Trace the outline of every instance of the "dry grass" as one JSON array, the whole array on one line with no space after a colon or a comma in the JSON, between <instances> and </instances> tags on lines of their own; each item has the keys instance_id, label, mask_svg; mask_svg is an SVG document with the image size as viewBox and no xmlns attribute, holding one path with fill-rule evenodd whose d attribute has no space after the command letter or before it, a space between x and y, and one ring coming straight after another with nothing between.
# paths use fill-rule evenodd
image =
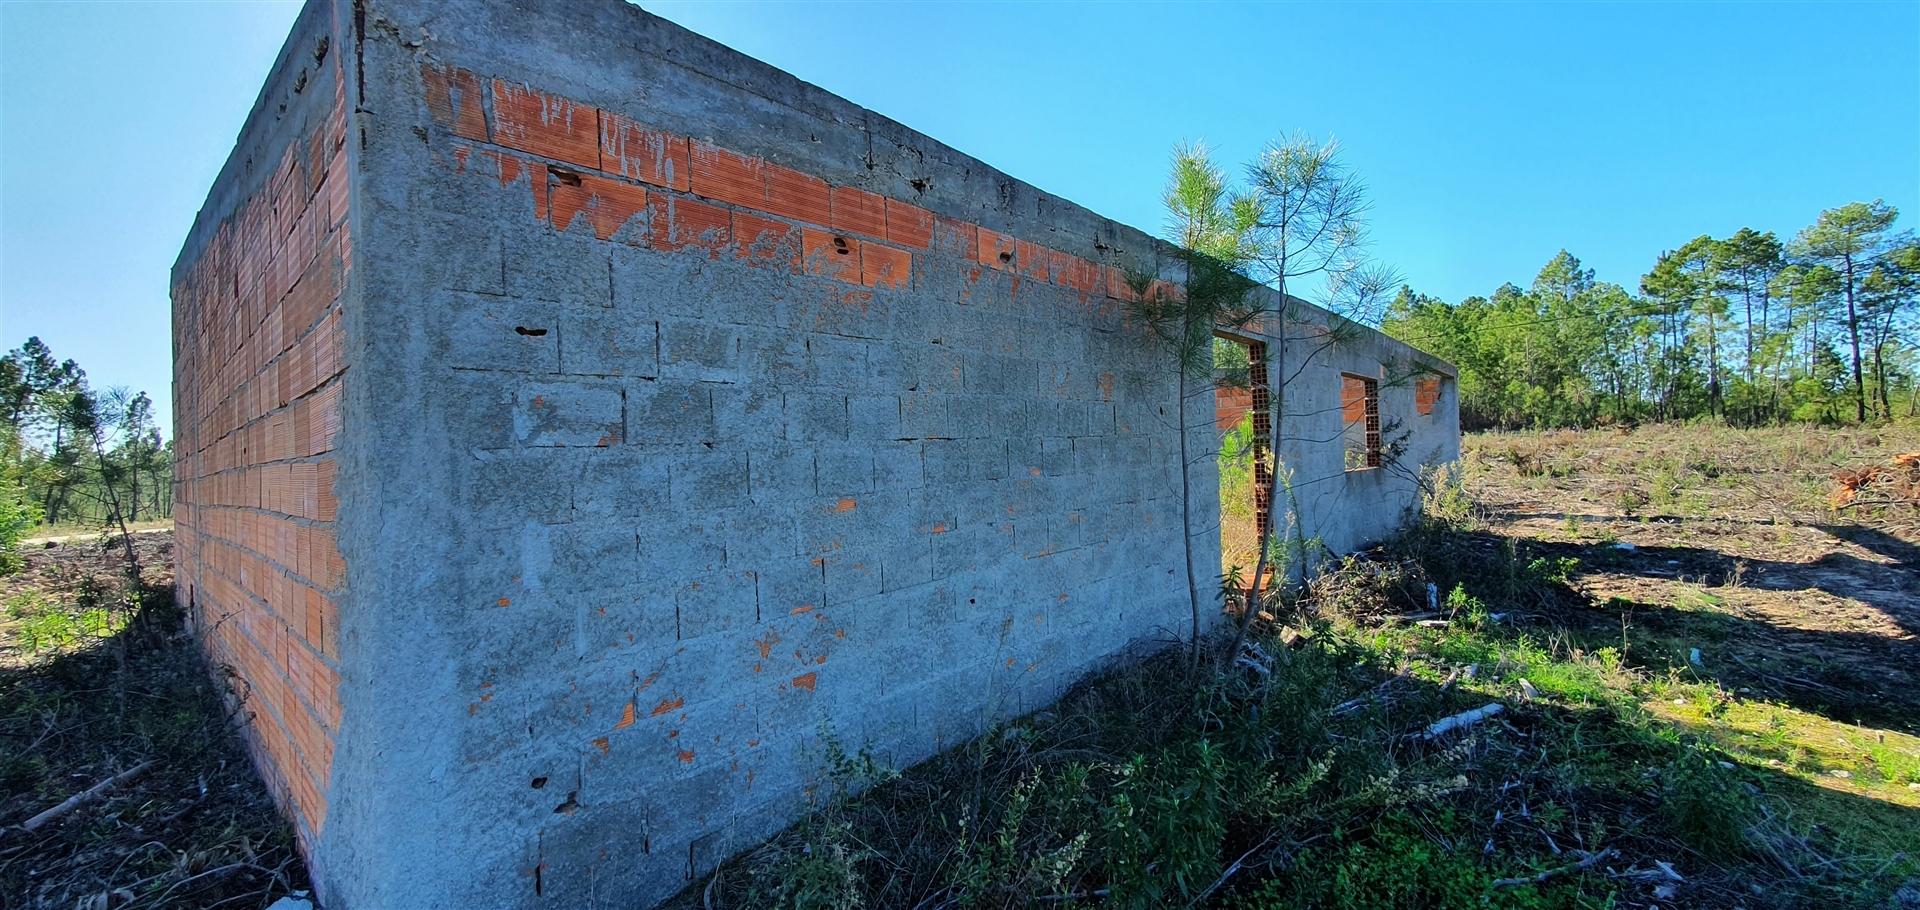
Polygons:
<instances>
[{"instance_id":1,"label":"dry grass","mask_svg":"<svg viewBox=\"0 0 1920 910\"><path fill-rule=\"evenodd\" d=\"M1920 447L1915 430L1746 432L1690 426L1610 432L1485 435L1467 442L1467 497L1441 497L1422 526L1380 551L1326 567L1276 627L1262 628L1260 668L1194 675L1168 655L1087 682L1062 702L900 774L827 737L823 761L841 795L767 845L732 861L678 899L682 908L843 907L1555 907L1886 907L1900 889L1920 890L1920 610L1920 558L1904 506L1834 509L1831 475ZM0 822L14 822L121 769L158 758L152 774L37 836L0 839L0 896L33 907L257 906L304 881L288 835L236 747L231 722L162 597L58 646L27 653L18 616L0 631L0 731L6 743ZM77 608L85 597L112 604L112 553L87 546L8 584ZM1458 734L1429 741L1420 733L1438 720L1491 703L1504 711ZM1432 582L1446 599L1437 622L1413 624Z\"/></svg>"},{"instance_id":2,"label":"dry grass","mask_svg":"<svg viewBox=\"0 0 1920 910\"><path fill-rule=\"evenodd\" d=\"M171 600L170 534L136 536L146 573L138 588L126 582L121 548L91 540L29 551L26 571L0 580L7 608L0 616L0 825L0 906L67 910L187 907L259 908L306 883L289 828L279 817L241 748L236 731L240 718L223 703ZM33 833L19 827L26 819L93 785L151 760L151 769Z\"/></svg>"},{"instance_id":3,"label":"dry grass","mask_svg":"<svg viewBox=\"0 0 1920 910\"><path fill-rule=\"evenodd\" d=\"M1849 525L1826 506L1828 475L1854 461L1884 457L1909 442L1897 432L1802 438L1794 433L1665 428L1632 433L1483 436L1469 441L1468 493L1385 550L1325 568L1294 606L1288 629L1263 629L1270 671L1189 677L1167 658L1091 682L1064 701L899 776L863 770L843 798L682 897L681 907L1219 906L1232 907L1717 907L1880 906L1916 874L1920 821L1914 717L1910 615L1901 611L1915 570L1883 552L1911 542L1885 514ZM1491 702L1507 710L1459 739L1428 745L1415 734L1440 718ZM1120 806L1154 806L1117 830L1146 841L1159 861L1130 865L1111 814ZM1397 618L1424 612L1427 583L1449 593L1439 619L1421 626Z\"/></svg>"}]
</instances>

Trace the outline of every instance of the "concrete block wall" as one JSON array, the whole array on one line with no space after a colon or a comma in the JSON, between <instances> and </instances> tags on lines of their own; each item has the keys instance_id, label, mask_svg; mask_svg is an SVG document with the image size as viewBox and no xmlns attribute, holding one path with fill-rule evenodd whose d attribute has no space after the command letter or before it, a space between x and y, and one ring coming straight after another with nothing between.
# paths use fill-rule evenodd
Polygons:
<instances>
[{"instance_id":1,"label":"concrete block wall","mask_svg":"<svg viewBox=\"0 0 1920 910\"><path fill-rule=\"evenodd\" d=\"M211 662L232 670L232 696L243 704L246 740L273 793L308 846L325 826L335 738L340 725L338 608L345 571L335 538L337 463L331 455L342 430L340 401L346 362L342 326L343 291L352 258L347 219L345 33L329 6L315 5L304 11L173 271L176 548L178 594Z\"/></svg>"},{"instance_id":2,"label":"concrete block wall","mask_svg":"<svg viewBox=\"0 0 1920 910\"><path fill-rule=\"evenodd\" d=\"M316 883L329 906L648 906L832 793L821 761L836 742L903 766L1048 702L1091 669L1188 634L1182 533L1196 540L1203 566L1218 563L1213 476L1196 476L1195 525L1180 521L1180 407L1196 454L1217 444L1211 395L1180 402L1166 354L1126 319L1127 274L1173 261L1152 238L1033 188L917 133L620 2L313 1L236 150L236 161L261 160L308 129L294 68L319 33L336 36L344 181L332 170L335 293L324 313L338 357L309 390L196 430L195 451L325 396L336 428L328 449L255 461L195 464L180 496L199 536L217 509L247 517L220 541L259 555L216 600L291 632L279 594L246 586L291 577L330 604L315 647L336 700L322 719L332 759L303 765L322 813L301 823ZM214 236L258 189L230 163L177 271L182 363L206 365L231 350ZM1407 488L1379 479L1341 535L1382 534L1411 500ZM280 524L338 543L323 579L275 558ZM244 380L204 380L184 366L196 416L246 396ZM1382 371L1405 350L1369 335L1351 363ZM308 467L334 494L266 493L266 482L300 484ZM182 553L196 580L218 576L206 545ZM198 478L263 478L251 500ZM238 219L228 246L259 245L260 224Z\"/></svg>"},{"instance_id":3,"label":"concrete block wall","mask_svg":"<svg viewBox=\"0 0 1920 910\"><path fill-rule=\"evenodd\" d=\"M1456 370L1451 364L1318 308L1295 301L1286 307L1287 322L1281 326L1274 316L1282 310L1277 300L1268 303L1269 314L1242 333L1283 353L1268 363L1270 386L1284 389L1276 406L1283 414L1274 444L1282 475L1278 495L1300 534L1320 553L1347 553L1365 547L1399 528L1418 506L1423 470L1456 462L1460 453ZM1375 383L1382 458L1380 467L1350 469L1345 460L1342 429L1349 421L1366 419L1364 401L1356 407L1343 392L1347 375L1368 378ZM1293 535L1293 526L1282 526L1279 533Z\"/></svg>"}]
</instances>

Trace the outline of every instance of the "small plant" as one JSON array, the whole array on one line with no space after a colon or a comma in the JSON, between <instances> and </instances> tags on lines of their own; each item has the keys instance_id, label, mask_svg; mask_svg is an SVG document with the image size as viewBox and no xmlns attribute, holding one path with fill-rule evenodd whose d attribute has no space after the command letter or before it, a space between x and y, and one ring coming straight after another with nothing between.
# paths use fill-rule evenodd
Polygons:
<instances>
[{"instance_id":1,"label":"small plant","mask_svg":"<svg viewBox=\"0 0 1920 910\"><path fill-rule=\"evenodd\" d=\"M750 871L753 906L794 910L859 910L865 906L860 887L859 863L864 857L864 852L849 846L850 828L845 819L829 819L810 828L803 844L796 849L762 850Z\"/></svg>"},{"instance_id":2,"label":"small plant","mask_svg":"<svg viewBox=\"0 0 1920 910\"><path fill-rule=\"evenodd\" d=\"M1490 623L1490 611L1484 602L1468 593L1463 586L1456 585L1449 594L1446 600L1446 607L1451 620L1467 628L1478 629L1487 627Z\"/></svg>"},{"instance_id":3,"label":"small plant","mask_svg":"<svg viewBox=\"0 0 1920 910\"><path fill-rule=\"evenodd\" d=\"M1532 560L1527 564L1526 577L1529 583L1540 586L1569 584L1580 568L1579 559L1571 557L1540 557Z\"/></svg>"},{"instance_id":4,"label":"small plant","mask_svg":"<svg viewBox=\"0 0 1920 910\"><path fill-rule=\"evenodd\" d=\"M1678 499L1682 486L1678 471L1671 462L1663 460L1657 463L1648 484L1647 502L1655 508L1664 510L1672 507Z\"/></svg>"},{"instance_id":5,"label":"small plant","mask_svg":"<svg viewBox=\"0 0 1920 910\"><path fill-rule=\"evenodd\" d=\"M1702 852L1717 859L1734 859L1747 848L1746 829L1757 814L1753 800L1734 778L1718 752L1703 744L1685 750L1665 767L1661 774L1662 791L1661 808L1665 821L1677 835Z\"/></svg>"},{"instance_id":6,"label":"small plant","mask_svg":"<svg viewBox=\"0 0 1920 910\"><path fill-rule=\"evenodd\" d=\"M27 591L9 598L6 604L7 614L20 622L17 628L22 647L30 654L37 654L43 651L64 649L90 639L99 639L111 636L124 622L111 611L99 606L81 606L69 607L39 591Z\"/></svg>"},{"instance_id":7,"label":"small plant","mask_svg":"<svg viewBox=\"0 0 1920 910\"><path fill-rule=\"evenodd\" d=\"M1218 874L1220 844L1225 835L1231 770L1223 753L1204 738L1149 762L1141 755L1117 769L1120 783L1102 811L1100 845L1112 884L1109 899L1112 906L1145 909L1166 906L1174 898L1192 898Z\"/></svg>"},{"instance_id":8,"label":"small plant","mask_svg":"<svg viewBox=\"0 0 1920 910\"><path fill-rule=\"evenodd\" d=\"M1057 847L1029 843L1034 838L1023 829L1041 779L1032 773L1013 786L1003 807L1001 821L990 837L970 836L966 818L961 819L960 857L953 867L953 883L963 906L979 906L1010 895L1061 893L1083 862L1091 834L1081 830ZM1085 766L1078 766L1079 773L1069 773L1061 778L1062 789L1084 800L1086 783ZM1042 809L1057 808L1043 804Z\"/></svg>"},{"instance_id":9,"label":"small plant","mask_svg":"<svg viewBox=\"0 0 1920 910\"><path fill-rule=\"evenodd\" d=\"M1570 539L1577 539L1581 536L1582 524L1581 516L1571 512L1566 514L1563 523L1563 534Z\"/></svg>"}]
</instances>

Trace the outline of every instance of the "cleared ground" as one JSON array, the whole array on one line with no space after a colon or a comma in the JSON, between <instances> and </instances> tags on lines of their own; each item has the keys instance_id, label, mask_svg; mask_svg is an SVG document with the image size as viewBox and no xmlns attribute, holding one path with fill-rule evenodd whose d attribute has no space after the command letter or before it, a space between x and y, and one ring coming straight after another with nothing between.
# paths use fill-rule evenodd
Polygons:
<instances>
[{"instance_id":1,"label":"cleared ground","mask_svg":"<svg viewBox=\"0 0 1920 910\"><path fill-rule=\"evenodd\" d=\"M125 550L118 539L68 534L50 548L43 539L26 549L24 570L0 578L0 827L0 907L94 910L171 907L259 908L306 883L289 828L275 813L265 787L249 766L236 732L248 709L243 699L230 711L217 694L223 686L201 661L172 601L172 534L164 529L133 535L143 583L136 588L126 576ZM126 780L29 832L22 827L35 816L128 771Z\"/></svg>"},{"instance_id":2,"label":"cleared ground","mask_svg":"<svg viewBox=\"0 0 1920 910\"><path fill-rule=\"evenodd\" d=\"M1228 669L1190 669L1180 648L1082 687L1061 703L906 772L823 730L820 758L833 770L816 814L688 889L677 905L689 908L836 907L1512 907L1920 908L1920 513L1916 471L1897 457L1920 449L1920 431L1734 430L1703 426L1469 437L1458 483L1436 485L1426 518L1404 537L1360 558L1337 561L1257 633L1258 651ZM288 833L244 763L226 713L167 599L170 535L137 535L148 593L130 600L119 548L84 538L30 551L27 571L0 582L0 853L0 904L39 907L259 906L305 882ZM150 771L30 835L15 828L34 813L149 759Z\"/></svg>"},{"instance_id":3,"label":"cleared ground","mask_svg":"<svg viewBox=\"0 0 1920 910\"><path fill-rule=\"evenodd\" d=\"M1910 810L1920 806L1920 517L1919 471L1898 457L1920 451L1920 430L1737 430L1700 426L1643 428L1636 431L1470 436L1464 464L1484 547L1520 547L1545 559L1566 560L1566 593L1515 617L1587 647L1618 646L1625 661L1680 684L1646 689L1642 702L1649 714L1707 738L1743 765L1777 773L1759 776L1814 824L1911 857L1920 843L1920 827ZM1850 498L1841 481L1878 468L1868 490ZM1816 798L1791 783L1859 797L1866 802Z\"/></svg>"}]
</instances>

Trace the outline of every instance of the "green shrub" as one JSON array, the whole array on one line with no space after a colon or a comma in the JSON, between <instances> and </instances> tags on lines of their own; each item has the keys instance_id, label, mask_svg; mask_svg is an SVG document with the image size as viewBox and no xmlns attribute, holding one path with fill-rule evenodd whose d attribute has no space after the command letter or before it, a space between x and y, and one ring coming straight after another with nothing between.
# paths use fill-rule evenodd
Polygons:
<instances>
[{"instance_id":1,"label":"green shrub","mask_svg":"<svg viewBox=\"0 0 1920 910\"><path fill-rule=\"evenodd\" d=\"M1662 799L1660 804L1663 819L1673 834L1704 854L1717 859L1735 859L1746 851L1747 831L1757 812L1754 801L1716 751L1701 744L1686 749L1665 767L1661 773Z\"/></svg>"},{"instance_id":2,"label":"green shrub","mask_svg":"<svg viewBox=\"0 0 1920 910\"><path fill-rule=\"evenodd\" d=\"M20 570L25 564L18 544L27 531L37 524L41 516L38 506L26 498L24 490L17 484L0 482L0 575L11 574Z\"/></svg>"},{"instance_id":3,"label":"green shrub","mask_svg":"<svg viewBox=\"0 0 1920 910\"><path fill-rule=\"evenodd\" d=\"M1312 847L1299 854L1286 870L1237 902L1238 910L1279 910L1301 906L1336 910L1440 910L1494 908L1527 910L1578 906L1576 893L1563 888L1530 886L1493 888L1496 875L1467 844L1438 844L1428 830L1444 838L1457 823L1451 812L1441 811L1432 818L1417 818L1407 812L1391 812L1370 828L1333 831L1330 845Z\"/></svg>"}]
</instances>

